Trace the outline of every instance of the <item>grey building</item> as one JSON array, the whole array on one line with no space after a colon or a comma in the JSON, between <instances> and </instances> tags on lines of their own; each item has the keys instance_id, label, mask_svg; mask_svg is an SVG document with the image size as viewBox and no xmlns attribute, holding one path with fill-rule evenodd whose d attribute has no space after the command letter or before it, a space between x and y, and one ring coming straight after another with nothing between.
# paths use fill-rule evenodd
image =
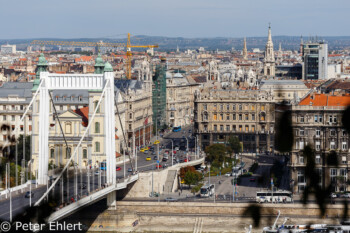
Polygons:
<instances>
[{"instance_id":1,"label":"grey building","mask_svg":"<svg viewBox=\"0 0 350 233\"><path fill-rule=\"evenodd\" d=\"M304 63L303 70L303 79L308 80L323 80L327 79L328 69L327 71L328 65L328 47L327 43L323 42L308 42L303 45L303 59Z\"/></svg>"}]
</instances>

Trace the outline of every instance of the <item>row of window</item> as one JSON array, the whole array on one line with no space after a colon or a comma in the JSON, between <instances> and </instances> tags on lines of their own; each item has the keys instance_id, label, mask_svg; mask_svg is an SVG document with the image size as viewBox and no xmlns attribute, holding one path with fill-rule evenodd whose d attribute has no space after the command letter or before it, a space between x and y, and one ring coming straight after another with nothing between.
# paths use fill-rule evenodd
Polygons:
<instances>
[{"instance_id":1,"label":"row of window","mask_svg":"<svg viewBox=\"0 0 350 233\"><path fill-rule=\"evenodd\" d=\"M307 141L305 144L305 142L301 140L300 142L296 141L296 146L295 144L296 149L300 149L300 150L304 149L305 145L307 145ZM332 150L336 150L338 148L335 141L330 141L329 144L329 149ZM315 149L316 151L320 151L321 149L321 143L320 141L316 141L315 144ZM341 150L347 150L348 148L348 143L344 141L343 141L341 145Z\"/></svg>"},{"instance_id":2,"label":"row of window","mask_svg":"<svg viewBox=\"0 0 350 233\"><path fill-rule=\"evenodd\" d=\"M314 122L317 123L322 123L323 121L323 115L314 115ZM328 122L333 123L337 123L337 115L329 115L328 118ZM299 122L302 123L307 122L304 116L299 116Z\"/></svg>"},{"instance_id":3,"label":"row of window","mask_svg":"<svg viewBox=\"0 0 350 233\"><path fill-rule=\"evenodd\" d=\"M3 105L2 111L3 110L24 110L24 106L23 105L19 105L19 107L16 105Z\"/></svg>"},{"instance_id":4,"label":"row of window","mask_svg":"<svg viewBox=\"0 0 350 233\"><path fill-rule=\"evenodd\" d=\"M67 96L63 96L62 99L63 101L67 101L68 100L73 101L75 98L75 96L71 96L68 98ZM78 101L82 102L83 101L83 97L82 96L78 96ZM59 96L56 96L55 99L56 103L59 99Z\"/></svg>"},{"instance_id":5,"label":"row of window","mask_svg":"<svg viewBox=\"0 0 350 233\"><path fill-rule=\"evenodd\" d=\"M238 132L255 132L255 125L250 126L249 128L249 125L242 126L244 125L239 125L238 128ZM227 126L221 125L219 125L219 130L221 131L236 131L236 125L232 125L232 130L231 129L231 125L225 125ZM214 125L213 131L218 131L218 125ZM204 130L207 131L207 127L208 126L204 125Z\"/></svg>"},{"instance_id":6,"label":"row of window","mask_svg":"<svg viewBox=\"0 0 350 233\"><path fill-rule=\"evenodd\" d=\"M100 152L100 142L95 142L95 152ZM52 160L55 156L55 151L52 147L52 149L50 149L50 157ZM68 159L68 154L70 154L71 150L71 148L66 148L66 155L65 159ZM87 149L83 149L83 159L87 159Z\"/></svg>"},{"instance_id":7,"label":"row of window","mask_svg":"<svg viewBox=\"0 0 350 233\"><path fill-rule=\"evenodd\" d=\"M304 156L300 155L298 159L299 164L305 164L306 162ZM316 155L315 158L315 163L317 164L321 164L321 157L320 155ZM342 156L342 164L347 164L347 160L346 156ZM345 173L340 173L343 174Z\"/></svg>"},{"instance_id":8,"label":"row of window","mask_svg":"<svg viewBox=\"0 0 350 233\"><path fill-rule=\"evenodd\" d=\"M296 131L296 135L302 136L306 136L308 135L308 131L303 129L300 129ZM336 130L332 129L328 132L331 133L328 135L332 136L336 136L337 135L336 131L337 132ZM321 133L320 135L321 130L315 130L315 136L318 137L321 135ZM344 130L342 130L342 136L346 136L346 131Z\"/></svg>"},{"instance_id":9,"label":"row of window","mask_svg":"<svg viewBox=\"0 0 350 233\"><path fill-rule=\"evenodd\" d=\"M232 114L232 117L231 114L220 114L214 113L213 116L213 120L215 121L220 120L218 121L222 121L225 119L226 121L230 121L232 119L233 121L237 120L242 121L243 119L247 121L250 120L255 121L256 119L256 118L255 114ZM263 121L265 121L265 113L262 113L260 116L260 120ZM207 114L203 114L203 120L208 120L208 116Z\"/></svg>"},{"instance_id":10,"label":"row of window","mask_svg":"<svg viewBox=\"0 0 350 233\"><path fill-rule=\"evenodd\" d=\"M213 110L215 111L219 110L223 111L224 109L228 111L233 110L235 111L236 109L236 104L220 104L218 109L217 108L217 104L214 104L213 106ZM244 107L244 110L255 110L255 105L251 105L245 104L246 105L238 104L237 109L239 110L243 110ZM208 110L208 106L207 104L203 104L203 108L204 110ZM260 111L265 111L265 105L261 105L260 109L262 110Z\"/></svg>"}]
</instances>

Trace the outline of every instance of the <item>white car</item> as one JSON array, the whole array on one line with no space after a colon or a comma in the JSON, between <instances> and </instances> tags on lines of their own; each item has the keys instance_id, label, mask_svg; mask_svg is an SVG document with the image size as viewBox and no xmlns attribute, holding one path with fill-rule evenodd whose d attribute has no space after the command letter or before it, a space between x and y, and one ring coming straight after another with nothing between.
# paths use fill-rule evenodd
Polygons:
<instances>
[{"instance_id":1,"label":"white car","mask_svg":"<svg viewBox=\"0 0 350 233\"><path fill-rule=\"evenodd\" d=\"M341 196L344 198L350 198L350 193L346 193Z\"/></svg>"},{"instance_id":2,"label":"white car","mask_svg":"<svg viewBox=\"0 0 350 233\"><path fill-rule=\"evenodd\" d=\"M224 175L227 177L229 177L233 175L229 172L228 172Z\"/></svg>"},{"instance_id":3,"label":"white car","mask_svg":"<svg viewBox=\"0 0 350 233\"><path fill-rule=\"evenodd\" d=\"M330 196L332 198L337 198L337 195L335 193L331 193Z\"/></svg>"}]
</instances>

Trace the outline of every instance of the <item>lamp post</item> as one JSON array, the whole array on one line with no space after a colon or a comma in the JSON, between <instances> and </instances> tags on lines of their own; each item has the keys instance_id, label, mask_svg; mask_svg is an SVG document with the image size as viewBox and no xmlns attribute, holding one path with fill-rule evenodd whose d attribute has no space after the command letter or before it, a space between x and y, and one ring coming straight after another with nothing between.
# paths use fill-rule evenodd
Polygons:
<instances>
[{"instance_id":1,"label":"lamp post","mask_svg":"<svg viewBox=\"0 0 350 233\"><path fill-rule=\"evenodd\" d=\"M186 136L185 138L187 142L186 152L187 162L189 162L188 154L189 150L188 145L189 147L188 139Z\"/></svg>"},{"instance_id":2,"label":"lamp post","mask_svg":"<svg viewBox=\"0 0 350 233\"><path fill-rule=\"evenodd\" d=\"M173 140L171 140L172 146L172 165L173 167L174 154L173 144Z\"/></svg>"}]
</instances>

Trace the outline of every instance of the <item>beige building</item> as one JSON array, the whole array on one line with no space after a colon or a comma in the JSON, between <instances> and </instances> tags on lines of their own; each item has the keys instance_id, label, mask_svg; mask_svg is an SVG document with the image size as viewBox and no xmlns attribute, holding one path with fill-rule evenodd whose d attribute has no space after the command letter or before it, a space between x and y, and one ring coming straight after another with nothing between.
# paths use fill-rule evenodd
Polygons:
<instances>
[{"instance_id":1,"label":"beige building","mask_svg":"<svg viewBox=\"0 0 350 233\"><path fill-rule=\"evenodd\" d=\"M167 77L166 92L167 96L166 107L166 122L168 126L172 127L179 126L183 126L191 124L193 122L194 112L193 113L194 105L194 95L195 91L199 89L199 84L195 83L195 84L189 82L186 77L179 73L172 74L167 72Z\"/></svg>"},{"instance_id":2,"label":"beige building","mask_svg":"<svg viewBox=\"0 0 350 233\"><path fill-rule=\"evenodd\" d=\"M292 106L292 121L294 133L294 142L290 164L291 170L292 187L294 192L303 191L307 185L305 176L306 158L303 157L302 151L306 145L311 145L315 150L315 160L316 168L321 177L320 186L325 187L331 184L333 187L333 191L348 191L348 169L350 161L349 154L349 135L342 127L341 121L343 111L350 103L350 95L341 96L337 96L313 93L302 100L298 105ZM335 151L337 154L338 167L327 164L327 159L331 151Z\"/></svg>"},{"instance_id":3,"label":"beige building","mask_svg":"<svg viewBox=\"0 0 350 233\"><path fill-rule=\"evenodd\" d=\"M296 80L262 80L261 83L260 90L268 91L272 91L274 98L275 102L280 102L284 101L291 102L300 102L298 101L307 95L310 91L302 81Z\"/></svg>"},{"instance_id":4,"label":"beige building","mask_svg":"<svg viewBox=\"0 0 350 233\"><path fill-rule=\"evenodd\" d=\"M228 90L216 89L208 89L197 92L194 103L195 117L195 127L197 135L199 135L199 144L204 150L206 146L215 143L226 143L229 137L234 135L239 137L240 141L243 142L243 151L253 153L258 152L273 151L274 145L274 131L275 115L274 117L275 106L273 97L270 92L265 91L247 90L248 91L233 89Z\"/></svg>"}]
</instances>

